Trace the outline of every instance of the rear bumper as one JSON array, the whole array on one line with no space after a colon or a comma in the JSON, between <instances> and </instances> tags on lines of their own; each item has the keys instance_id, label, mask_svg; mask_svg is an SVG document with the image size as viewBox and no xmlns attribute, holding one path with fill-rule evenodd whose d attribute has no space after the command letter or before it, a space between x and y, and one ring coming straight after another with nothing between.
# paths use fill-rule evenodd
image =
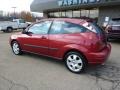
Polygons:
<instances>
[{"instance_id":1,"label":"rear bumper","mask_svg":"<svg viewBox=\"0 0 120 90\"><path fill-rule=\"evenodd\" d=\"M104 64L107 59L108 59L111 52L111 46L112 45L108 44L107 45L102 51L94 53L89 53L87 56L89 65L90 64L96 64L94 65Z\"/></svg>"},{"instance_id":2,"label":"rear bumper","mask_svg":"<svg viewBox=\"0 0 120 90\"><path fill-rule=\"evenodd\" d=\"M108 33L107 36L109 38L114 38L112 39L116 38L116 39L120 38L120 33Z\"/></svg>"}]
</instances>

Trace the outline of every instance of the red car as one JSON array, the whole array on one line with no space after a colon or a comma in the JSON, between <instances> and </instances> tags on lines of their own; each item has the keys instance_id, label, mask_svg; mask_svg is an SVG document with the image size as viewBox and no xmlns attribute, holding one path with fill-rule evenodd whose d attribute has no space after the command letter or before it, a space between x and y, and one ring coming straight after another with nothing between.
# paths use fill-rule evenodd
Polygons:
<instances>
[{"instance_id":1,"label":"red car","mask_svg":"<svg viewBox=\"0 0 120 90\"><path fill-rule=\"evenodd\" d=\"M17 34L11 36L10 39L10 44L15 55L19 55L23 53L23 52L27 52L35 54L42 55L54 58L65 61L65 64L68 69L72 72L76 73L80 73L81 72L86 68L87 64L97 65L98 64L103 64L108 57L109 57L111 50L111 45L108 43L107 42L106 37L104 32L98 25L94 23L88 22L86 20L76 19L71 19L65 18L61 19L56 18L58 19L45 19L30 26L25 30L24 31Z\"/></svg>"}]
</instances>

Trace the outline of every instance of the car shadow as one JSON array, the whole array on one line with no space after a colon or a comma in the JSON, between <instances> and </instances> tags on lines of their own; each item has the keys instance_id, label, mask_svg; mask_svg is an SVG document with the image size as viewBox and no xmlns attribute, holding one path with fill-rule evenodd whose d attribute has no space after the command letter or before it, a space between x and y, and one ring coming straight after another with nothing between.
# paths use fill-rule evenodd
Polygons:
<instances>
[{"instance_id":1,"label":"car shadow","mask_svg":"<svg viewBox=\"0 0 120 90\"><path fill-rule=\"evenodd\" d=\"M80 74L84 74L96 76L96 75L99 76L105 75L107 77L112 74L116 74L119 73L120 75L120 67L114 66L111 64L107 63L104 65L95 65L91 66L93 65L88 65L85 71L82 73ZM32 54L28 53L24 53L23 56L27 56L31 58L34 58L36 60L42 60L40 61L45 62L53 64L58 65L63 68L64 67L65 67L64 61L55 59L52 58L39 55Z\"/></svg>"},{"instance_id":2,"label":"car shadow","mask_svg":"<svg viewBox=\"0 0 120 90\"><path fill-rule=\"evenodd\" d=\"M120 67L110 64L109 63L108 61L105 65L90 66L87 67L85 71L79 74L77 74L75 76L77 75L79 78L79 75L81 75L86 76L91 78L92 77L96 79L96 81L99 80L101 80L113 83L115 82L116 84L116 82L119 83L120 81ZM23 56L27 56L31 58L34 58L36 60L42 60L40 61L44 62L48 64L51 64L57 66L58 66L63 69L66 69L66 74L75 74L70 72L65 68L65 65L63 61L58 60L51 58L43 56L32 54L28 53L24 53L26 54L23 54Z\"/></svg>"},{"instance_id":3,"label":"car shadow","mask_svg":"<svg viewBox=\"0 0 120 90\"><path fill-rule=\"evenodd\" d=\"M28 53L25 52L23 55L23 56L27 56L31 58L35 58L36 60L40 60L44 62L55 64L60 65L63 67L64 65L64 61L55 59L53 58L48 57L40 55L39 55Z\"/></svg>"},{"instance_id":4,"label":"car shadow","mask_svg":"<svg viewBox=\"0 0 120 90\"><path fill-rule=\"evenodd\" d=\"M118 66L117 66L110 64L106 63L105 65L99 65L95 67L88 67L88 68L85 72L85 74L93 76L99 79L100 79L114 83L115 82L120 82L120 67Z\"/></svg>"},{"instance_id":5,"label":"car shadow","mask_svg":"<svg viewBox=\"0 0 120 90\"><path fill-rule=\"evenodd\" d=\"M113 43L120 44L120 39L109 39L109 42Z\"/></svg>"},{"instance_id":6,"label":"car shadow","mask_svg":"<svg viewBox=\"0 0 120 90\"><path fill-rule=\"evenodd\" d=\"M40 55L33 54L25 52L24 53L22 56L33 58L36 60L40 60L40 61L52 64L57 65L58 65L63 68L64 66L65 68L65 64L63 60L59 60L52 58ZM85 71L80 74L88 74L95 73L97 67L98 69L100 67L100 65L98 66L94 66L88 65ZM67 70L66 69L66 71L67 71Z\"/></svg>"}]
</instances>

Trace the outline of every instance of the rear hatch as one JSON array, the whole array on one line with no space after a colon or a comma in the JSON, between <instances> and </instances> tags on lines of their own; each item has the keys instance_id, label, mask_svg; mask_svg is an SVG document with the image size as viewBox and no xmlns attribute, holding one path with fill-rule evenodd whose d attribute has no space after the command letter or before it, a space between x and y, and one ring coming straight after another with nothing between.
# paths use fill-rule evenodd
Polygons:
<instances>
[{"instance_id":1,"label":"rear hatch","mask_svg":"<svg viewBox=\"0 0 120 90\"><path fill-rule=\"evenodd\" d=\"M106 47L107 43L107 37L105 31L101 28L95 23L86 23L82 25L87 28L89 31L93 32L94 36L93 34L93 39L97 39L96 42L92 42L95 43L95 45L94 43L92 47L94 48L94 51L100 51ZM95 36L97 37L94 37Z\"/></svg>"}]
</instances>

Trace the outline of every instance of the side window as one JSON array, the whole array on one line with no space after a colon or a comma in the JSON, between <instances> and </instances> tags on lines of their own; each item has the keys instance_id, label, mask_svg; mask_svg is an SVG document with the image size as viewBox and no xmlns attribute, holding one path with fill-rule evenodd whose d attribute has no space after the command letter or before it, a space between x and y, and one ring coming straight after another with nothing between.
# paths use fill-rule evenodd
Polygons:
<instances>
[{"instance_id":1,"label":"side window","mask_svg":"<svg viewBox=\"0 0 120 90\"><path fill-rule=\"evenodd\" d=\"M35 24L29 28L28 32L31 32L33 34L47 34L49 30L50 26L52 22L53 21L45 21Z\"/></svg>"},{"instance_id":2,"label":"side window","mask_svg":"<svg viewBox=\"0 0 120 90\"><path fill-rule=\"evenodd\" d=\"M20 18L19 23L25 23L25 20L21 19Z\"/></svg>"},{"instance_id":3,"label":"side window","mask_svg":"<svg viewBox=\"0 0 120 90\"><path fill-rule=\"evenodd\" d=\"M63 21L54 21L52 25L49 33L52 34L60 34L62 30Z\"/></svg>"},{"instance_id":4,"label":"side window","mask_svg":"<svg viewBox=\"0 0 120 90\"><path fill-rule=\"evenodd\" d=\"M63 25L63 31L61 31L65 34L74 33L78 33L85 32L86 31L86 27L85 29L84 27L77 24L69 23L70 22L65 22Z\"/></svg>"}]
</instances>

